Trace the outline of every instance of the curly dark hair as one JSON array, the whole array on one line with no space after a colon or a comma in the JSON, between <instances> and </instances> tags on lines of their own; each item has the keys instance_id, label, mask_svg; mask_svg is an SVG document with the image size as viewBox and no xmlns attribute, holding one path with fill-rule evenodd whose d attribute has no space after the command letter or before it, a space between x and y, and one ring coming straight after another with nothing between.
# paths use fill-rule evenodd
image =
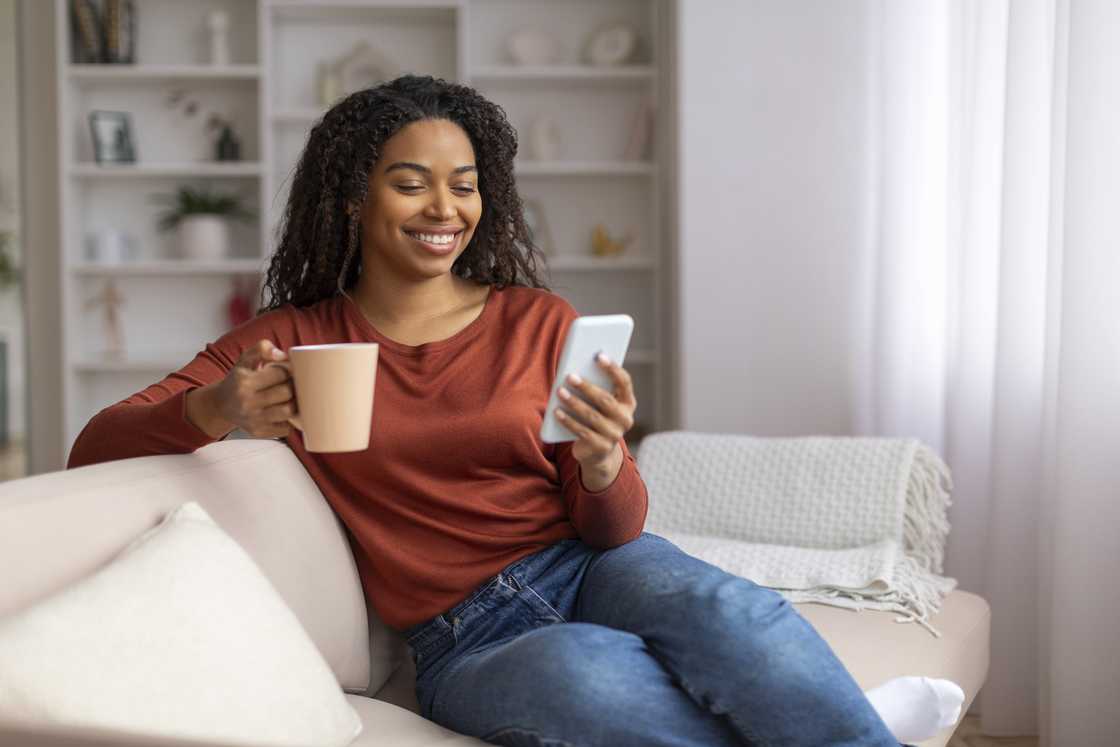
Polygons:
<instances>
[{"instance_id":1,"label":"curly dark hair","mask_svg":"<svg viewBox=\"0 0 1120 747\"><path fill-rule=\"evenodd\" d=\"M455 123L467 133L475 152L483 210L472 239L451 268L455 275L498 286L522 285L549 290L537 273L538 254L544 262L541 250L532 242L513 174L513 160L517 150L517 136L503 109L482 96L475 89L429 76L405 75L381 85L353 93L334 105L310 131L309 138L294 172L289 197L278 232L280 241L270 260L258 314L290 304L301 308L344 293L356 283L361 271L360 213L367 194L369 176L385 141L406 125L419 120L442 119Z\"/></svg>"}]
</instances>

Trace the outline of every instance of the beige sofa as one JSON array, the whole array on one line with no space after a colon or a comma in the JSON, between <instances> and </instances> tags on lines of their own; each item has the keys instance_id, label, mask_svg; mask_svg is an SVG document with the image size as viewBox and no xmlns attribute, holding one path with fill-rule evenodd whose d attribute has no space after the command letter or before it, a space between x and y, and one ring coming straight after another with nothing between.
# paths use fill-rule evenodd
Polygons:
<instances>
[{"instance_id":1,"label":"beige sofa","mask_svg":"<svg viewBox=\"0 0 1120 747\"><path fill-rule=\"evenodd\" d=\"M353 746L482 745L482 741L451 732L419 716L414 693L414 668L403 638L367 612L346 532L294 454L278 441L245 439L217 442L192 454L135 458L0 483L0 616L30 604L93 571L177 505L194 499L251 554L302 622L324 656L366 727ZM938 640L918 625L894 623L892 614L804 604L797 608L823 634L864 690L902 673L951 678L961 685L970 704L988 672L990 612L987 602L972 593L954 591L933 623L943 634ZM0 744L30 747L128 745L193 747L195 742L144 739L78 729L30 733L0 723ZM950 736L948 729L922 746L943 747Z\"/></svg>"}]
</instances>

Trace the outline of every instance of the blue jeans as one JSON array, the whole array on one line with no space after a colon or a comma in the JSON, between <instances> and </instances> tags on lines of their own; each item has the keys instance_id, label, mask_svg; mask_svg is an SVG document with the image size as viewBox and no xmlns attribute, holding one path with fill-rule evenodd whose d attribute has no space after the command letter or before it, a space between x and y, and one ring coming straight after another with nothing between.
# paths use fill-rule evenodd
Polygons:
<instances>
[{"instance_id":1,"label":"blue jeans","mask_svg":"<svg viewBox=\"0 0 1120 747\"><path fill-rule=\"evenodd\" d=\"M417 670L416 693L423 716L458 732L501 745L714 747L719 745L862 746L899 747L897 742L847 670L816 631L783 596L690 555L662 537L644 532L636 540L608 550L595 550L577 539L564 540L512 563L448 611L405 631Z\"/></svg>"}]
</instances>

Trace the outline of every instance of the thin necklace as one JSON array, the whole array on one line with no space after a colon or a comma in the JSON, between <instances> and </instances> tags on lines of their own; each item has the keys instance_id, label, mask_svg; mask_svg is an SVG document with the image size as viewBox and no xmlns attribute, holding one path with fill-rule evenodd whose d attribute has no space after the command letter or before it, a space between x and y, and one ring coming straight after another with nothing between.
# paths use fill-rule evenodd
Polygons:
<instances>
[{"instance_id":1,"label":"thin necklace","mask_svg":"<svg viewBox=\"0 0 1120 747\"><path fill-rule=\"evenodd\" d=\"M345 289L341 289L342 294L346 296L357 308L370 324L376 326L374 322L365 311L361 304L356 301ZM420 324L429 322L446 316L462 309L464 305L459 305L447 311L438 314L432 317L427 318L413 323Z\"/></svg>"}]
</instances>

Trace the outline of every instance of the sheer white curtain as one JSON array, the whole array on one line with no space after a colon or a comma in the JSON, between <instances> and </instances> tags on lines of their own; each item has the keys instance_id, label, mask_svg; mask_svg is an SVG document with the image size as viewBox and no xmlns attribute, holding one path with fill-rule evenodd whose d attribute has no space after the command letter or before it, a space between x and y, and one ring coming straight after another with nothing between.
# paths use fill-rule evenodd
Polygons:
<instances>
[{"instance_id":1,"label":"sheer white curtain","mask_svg":"<svg viewBox=\"0 0 1120 747\"><path fill-rule=\"evenodd\" d=\"M1041 734L1043 746L1120 744L1120 1L1106 0L883 0L874 4L871 135L873 146L870 286L875 300L867 318L873 343L860 402L860 431L867 434L917 436L939 449L953 470L955 485L946 571L991 602L993 614L991 674L979 700L983 729L992 735Z\"/></svg>"}]
</instances>

